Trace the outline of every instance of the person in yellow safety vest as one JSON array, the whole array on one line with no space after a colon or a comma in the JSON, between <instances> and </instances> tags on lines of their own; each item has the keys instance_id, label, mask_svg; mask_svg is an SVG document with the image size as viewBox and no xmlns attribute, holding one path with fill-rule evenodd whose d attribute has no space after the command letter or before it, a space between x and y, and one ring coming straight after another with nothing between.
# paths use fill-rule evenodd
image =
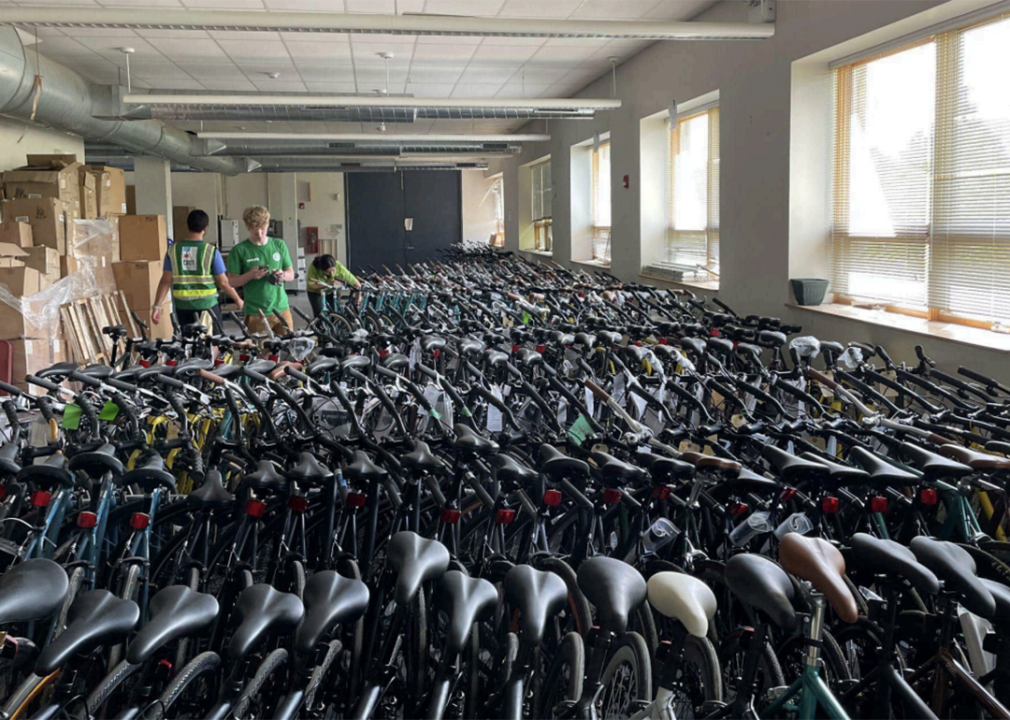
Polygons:
<instances>
[{"instance_id":1,"label":"person in yellow safety vest","mask_svg":"<svg viewBox=\"0 0 1010 720\"><path fill-rule=\"evenodd\" d=\"M228 280L225 264L217 248L205 242L204 238L210 221L207 213L201 210L193 210L187 218L188 233L185 239L176 241L169 249L164 260L163 273L157 289L151 316L153 324L159 324L162 316L163 305L170 288L177 319L181 325L201 322L203 313L208 312L215 317L220 327L223 327L223 318L218 301L218 289L226 294L242 309L243 301Z\"/></svg>"}]
</instances>

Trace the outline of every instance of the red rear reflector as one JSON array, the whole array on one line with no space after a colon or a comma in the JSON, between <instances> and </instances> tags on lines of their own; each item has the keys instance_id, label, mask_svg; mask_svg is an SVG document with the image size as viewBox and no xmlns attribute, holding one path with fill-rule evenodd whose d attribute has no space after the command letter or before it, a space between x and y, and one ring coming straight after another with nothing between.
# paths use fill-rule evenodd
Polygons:
<instances>
[{"instance_id":1,"label":"red rear reflector","mask_svg":"<svg viewBox=\"0 0 1010 720\"><path fill-rule=\"evenodd\" d=\"M536 352L541 353L541 354L545 352L546 348L546 346L542 344L540 344L536 346Z\"/></svg>"},{"instance_id":2,"label":"red rear reflector","mask_svg":"<svg viewBox=\"0 0 1010 720\"><path fill-rule=\"evenodd\" d=\"M87 511L83 511L78 515L77 522L77 526L83 529L91 529L96 527L98 518L97 514Z\"/></svg>"},{"instance_id":3,"label":"red rear reflector","mask_svg":"<svg viewBox=\"0 0 1010 720\"><path fill-rule=\"evenodd\" d=\"M239 359L241 363L245 363L249 361L251 357L247 354L239 354Z\"/></svg>"},{"instance_id":4,"label":"red rear reflector","mask_svg":"<svg viewBox=\"0 0 1010 720\"><path fill-rule=\"evenodd\" d=\"M642 347L642 345L641 341L634 341L636 342L632 343L634 346L638 347Z\"/></svg>"},{"instance_id":5,"label":"red rear reflector","mask_svg":"<svg viewBox=\"0 0 1010 720\"><path fill-rule=\"evenodd\" d=\"M130 522L130 527L135 530L144 530L149 526L150 522L149 514L141 513L135 513L131 515Z\"/></svg>"},{"instance_id":6,"label":"red rear reflector","mask_svg":"<svg viewBox=\"0 0 1010 720\"><path fill-rule=\"evenodd\" d=\"M380 358L384 358L385 357L389 354L389 350L387 349L381 349L379 353L380 354Z\"/></svg>"},{"instance_id":7,"label":"red rear reflector","mask_svg":"<svg viewBox=\"0 0 1010 720\"><path fill-rule=\"evenodd\" d=\"M436 349L432 351L432 357L435 358L439 358L440 356L440 349Z\"/></svg>"},{"instance_id":8,"label":"red rear reflector","mask_svg":"<svg viewBox=\"0 0 1010 720\"><path fill-rule=\"evenodd\" d=\"M782 491L780 497L782 501L788 501L794 498L798 492L796 488L787 488Z\"/></svg>"},{"instance_id":9,"label":"red rear reflector","mask_svg":"<svg viewBox=\"0 0 1010 720\"><path fill-rule=\"evenodd\" d=\"M5 499L7 494L7 490L6 485L0 485L0 501L1 501Z\"/></svg>"},{"instance_id":10,"label":"red rear reflector","mask_svg":"<svg viewBox=\"0 0 1010 720\"><path fill-rule=\"evenodd\" d=\"M519 345L513 345L512 348L512 352L513 354L517 352L522 347Z\"/></svg>"},{"instance_id":11,"label":"red rear reflector","mask_svg":"<svg viewBox=\"0 0 1010 720\"><path fill-rule=\"evenodd\" d=\"M174 367L177 366L177 361L173 359L168 359L170 360L166 360L165 365L170 367Z\"/></svg>"},{"instance_id":12,"label":"red rear reflector","mask_svg":"<svg viewBox=\"0 0 1010 720\"><path fill-rule=\"evenodd\" d=\"M560 491L553 489L549 489L545 491L543 499L545 505L550 506L557 506L561 503L562 495Z\"/></svg>"},{"instance_id":13,"label":"red rear reflector","mask_svg":"<svg viewBox=\"0 0 1010 720\"><path fill-rule=\"evenodd\" d=\"M620 490L612 488L608 488L604 490L603 499L606 504L615 504L621 501L622 493Z\"/></svg>"},{"instance_id":14,"label":"red rear reflector","mask_svg":"<svg viewBox=\"0 0 1010 720\"><path fill-rule=\"evenodd\" d=\"M150 367L150 363L149 361L145 359L140 359L139 364L144 368L148 368Z\"/></svg>"},{"instance_id":15,"label":"red rear reflector","mask_svg":"<svg viewBox=\"0 0 1010 720\"><path fill-rule=\"evenodd\" d=\"M716 328L712 328L711 330L710 328L710 336L713 337L720 337L720 330Z\"/></svg>"},{"instance_id":16,"label":"red rear reflector","mask_svg":"<svg viewBox=\"0 0 1010 720\"><path fill-rule=\"evenodd\" d=\"M449 508L444 508L441 512L440 516L443 523L451 525L457 524L461 516L461 511Z\"/></svg>"},{"instance_id":17,"label":"red rear reflector","mask_svg":"<svg viewBox=\"0 0 1010 720\"><path fill-rule=\"evenodd\" d=\"M748 509L748 504L736 502L729 506L728 511L733 517L738 517L746 513Z\"/></svg>"},{"instance_id":18,"label":"red rear reflector","mask_svg":"<svg viewBox=\"0 0 1010 720\"><path fill-rule=\"evenodd\" d=\"M657 341L659 345L668 345L668 338L663 337L665 338L659 338L658 341Z\"/></svg>"},{"instance_id":19,"label":"red rear reflector","mask_svg":"<svg viewBox=\"0 0 1010 720\"><path fill-rule=\"evenodd\" d=\"M268 355L268 360L272 362L279 362L279 357L278 355L270 354L272 355Z\"/></svg>"},{"instance_id":20,"label":"red rear reflector","mask_svg":"<svg viewBox=\"0 0 1010 720\"><path fill-rule=\"evenodd\" d=\"M931 488L922 488L920 492L920 500L922 504L931 506L938 504L938 494L936 490Z\"/></svg>"},{"instance_id":21,"label":"red rear reflector","mask_svg":"<svg viewBox=\"0 0 1010 720\"><path fill-rule=\"evenodd\" d=\"M51 500L51 494L50 492L39 490L31 492L30 499L32 506L37 507L47 507Z\"/></svg>"},{"instance_id":22,"label":"red rear reflector","mask_svg":"<svg viewBox=\"0 0 1010 720\"><path fill-rule=\"evenodd\" d=\"M870 503L871 511L877 513L886 513L888 508L888 499L885 497L878 496L871 498Z\"/></svg>"},{"instance_id":23,"label":"red rear reflector","mask_svg":"<svg viewBox=\"0 0 1010 720\"><path fill-rule=\"evenodd\" d=\"M656 499L664 500L670 496L671 490L670 486L658 486L653 488L651 492L651 498Z\"/></svg>"},{"instance_id":24,"label":"red rear reflector","mask_svg":"<svg viewBox=\"0 0 1010 720\"><path fill-rule=\"evenodd\" d=\"M256 518L262 518L266 511L267 507L265 503L257 500L249 500L246 505L245 511L247 515Z\"/></svg>"},{"instance_id":25,"label":"red rear reflector","mask_svg":"<svg viewBox=\"0 0 1010 720\"><path fill-rule=\"evenodd\" d=\"M348 507L357 508L364 507L366 503L367 497L365 494L350 491L346 497L345 503Z\"/></svg>"},{"instance_id":26,"label":"red rear reflector","mask_svg":"<svg viewBox=\"0 0 1010 720\"><path fill-rule=\"evenodd\" d=\"M308 500L302 496L293 496L289 498L288 506L293 512L301 514L305 512L308 506Z\"/></svg>"},{"instance_id":27,"label":"red rear reflector","mask_svg":"<svg viewBox=\"0 0 1010 720\"><path fill-rule=\"evenodd\" d=\"M495 517L495 524L508 525L514 521L516 515L516 511L512 509L503 509L505 508L497 510Z\"/></svg>"},{"instance_id":28,"label":"red rear reflector","mask_svg":"<svg viewBox=\"0 0 1010 720\"><path fill-rule=\"evenodd\" d=\"M828 496L822 499L821 507L823 512L832 514L839 512L840 503L838 497Z\"/></svg>"},{"instance_id":29,"label":"red rear reflector","mask_svg":"<svg viewBox=\"0 0 1010 720\"><path fill-rule=\"evenodd\" d=\"M215 360L214 364L216 368L225 364L225 360L219 358Z\"/></svg>"}]
</instances>

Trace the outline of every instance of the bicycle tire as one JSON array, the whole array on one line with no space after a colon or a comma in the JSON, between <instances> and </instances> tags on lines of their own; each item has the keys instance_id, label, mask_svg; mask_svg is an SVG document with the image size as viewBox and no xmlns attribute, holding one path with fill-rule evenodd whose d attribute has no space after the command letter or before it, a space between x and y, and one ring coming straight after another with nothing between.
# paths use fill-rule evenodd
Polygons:
<instances>
[{"instance_id":1,"label":"bicycle tire","mask_svg":"<svg viewBox=\"0 0 1010 720\"><path fill-rule=\"evenodd\" d=\"M632 715L637 704L646 704L653 699L651 661L648 647L644 638L638 633L631 631L623 634L611 647L607 662L601 675L600 689L593 701L602 717L628 717ZM619 691L613 684L626 679L626 686ZM619 705L616 711L612 709L614 701ZM626 666L628 670L621 671Z\"/></svg>"},{"instance_id":2,"label":"bicycle tire","mask_svg":"<svg viewBox=\"0 0 1010 720\"><path fill-rule=\"evenodd\" d=\"M322 661L314 667L309 681L306 687L302 704L302 708L308 708L310 712L315 699L316 694L322 685L324 679L340 653L344 649L340 640L334 639L327 644L327 651Z\"/></svg>"},{"instance_id":3,"label":"bicycle tire","mask_svg":"<svg viewBox=\"0 0 1010 720\"><path fill-rule=\"evenodd\" d=\"M191 684L205 674L215 672L221 666L221 658L214 651L207 651L195 657L175 676L156 701L140 715L142 720L162 720L173 707Z\"/></svg>"},{"instance_id":4,"label":"bicycle tire","mask_svg":"<svg viewBox=\"0 0 1010 720\"><path fill-rule=\"evenodd\" d=\"M241 720L245 717L245 713L258 697L265 684L275 672L288 663L288 651L283 648L277 648L268 654L258 666L252 679L244 687L237 700L231 714L237 720Z\"/></svg>"},{"instance_id":5,"label":"bicycle tire","mask_svg":"<svg viewBox=\"0 0 1010 720\"><path fill-rule=\"evenodd\" d=\"M592 612L588 601L579 587L576 572L568 563L559 558L551 556L541 556L534 559L534 565L537 569L551 572L559 576L565 583L569 593L568 603L566 608L575 627L563 628L567 630L573 630L585 637L592 626Z\"/></svg>"},{"instance_id":6,"label":"bicycle tire","mask_svg":"<svg viewBox=\"0 0 1010 720\"><path fill-rule=\"evenodd\" d=\"M576 702L582 696L585 673L585 646L582 638L578 633L570 632L565 637L551 661L550 667L542 681L534 680L533 706L536 711L535 717L544 718L554 717L555 708L563 701ZM559 698L553 691L563 689L563 694ZM567 670L567 676L563 673Z\"/></svg>"},{"instance_id":7,"label":"bicycle tire","mask_svg":"<svg viewBox=\"0 0 1010 720\"><path fill-rule=\"evenodd\" d=\"M86 698L85 703L89 717L97 716L100 708L108 701L111 696L124 682L141 668L143 664L134 664L122 659L114 668Z\"/></svg>"},{"instance_id":8,"label":"bicycle tire","mask_svg":"<svg viewBox=\"0 0 1010 720\"><path fill-rule=\"evenodd\" d=\"M130 600L136 600L136 596L139 591L140 574L141 568L139 564L133 563L129 567L123 581L118 597ZM125 643L120 643L109 648L107 666L109 668L116 668L125 653Z\"/></svg>"},{"instance_id":9,"label":"bicycle tire","mask_svg":"<svg viewBox=\"0 0 1010 720\"><path fill-rule=\"evenodd\" d=\"M724 640L719 650L719 655L723 678L723 700L730 705L736 698L736 681L740 680L737 671L742 666L745 653L745 649L740 642L741 634L731 633L728 639ZM784 686L785 682L783 672L773 648L767 640L762 648L754 691L756 699L764 697L774 688ZM732 661L739 659L739 665ZM726 682L731 679L735 682Z\"/></svg>"}]
</instances>

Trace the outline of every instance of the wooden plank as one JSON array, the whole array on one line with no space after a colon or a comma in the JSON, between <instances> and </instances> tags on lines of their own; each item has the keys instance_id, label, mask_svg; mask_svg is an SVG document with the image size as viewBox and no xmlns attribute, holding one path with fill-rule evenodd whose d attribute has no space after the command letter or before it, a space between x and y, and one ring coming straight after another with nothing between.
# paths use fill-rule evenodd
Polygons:
<instances>
[{"instance_id":1,"label":"wooden plank","mask_svg":"<svg viewBox=\"0 0 1010 720\"><path fill-rule=\"evenodd\" d=\"M71 316L67 306L61 306L60 310L60 314L63 324L65 338L70 348L71 360L78 361L84 360L84 353L82 348L78 330Z\"/></svg>"},{"instance_id":2,"label":"wooden plank","mask_svg":"<svg viewBox=\"0 0 1010 720\"><path fill-rule=\"evenodd\" d=\"M134 320L127 303L124 292L120 290L113 295L118 303L118 308L120 312L120 316L124 324L128 330L131 338L140 336L139 328Z\"/></svg>"}]
</instances>

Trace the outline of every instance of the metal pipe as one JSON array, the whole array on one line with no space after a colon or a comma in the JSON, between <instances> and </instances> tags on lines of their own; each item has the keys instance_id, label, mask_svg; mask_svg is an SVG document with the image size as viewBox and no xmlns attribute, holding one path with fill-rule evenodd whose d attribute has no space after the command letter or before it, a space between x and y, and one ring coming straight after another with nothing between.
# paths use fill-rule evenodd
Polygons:
<instances>
[{"instance_id":1,"label":"metal pipe","mask_svg":"<svg viewBox=\"0 0 1010 720\"><path fill-rule=\"evenodd\" d=\"M256 106L286 106L391 108L487 108L547 110L602 110L619 109L622 105L621 99L539 98L535 99L525 98L419 98L355 95L351 96L299 94L246 94L180 93L160 94L130 93L123 96L123 105Z\"/></svg>"},{"instance_id":2,"label":"metal pipe","mask_svg":"<svg viewBox=\"0 0 1010 720\"><path fill-rule=\"evenodd\" d=\"M283 133L233 132L223 131L221 132L197 132L197 138L202 139L249 141L318 141L367 143L379 145L387 143L410 143L423 144L444 143L448 144L459 143L483 143L548 142L552 136L541 134L492 135L436 135L414 134L361 134L339 133Z\"/></svg>"}]
</instances>

